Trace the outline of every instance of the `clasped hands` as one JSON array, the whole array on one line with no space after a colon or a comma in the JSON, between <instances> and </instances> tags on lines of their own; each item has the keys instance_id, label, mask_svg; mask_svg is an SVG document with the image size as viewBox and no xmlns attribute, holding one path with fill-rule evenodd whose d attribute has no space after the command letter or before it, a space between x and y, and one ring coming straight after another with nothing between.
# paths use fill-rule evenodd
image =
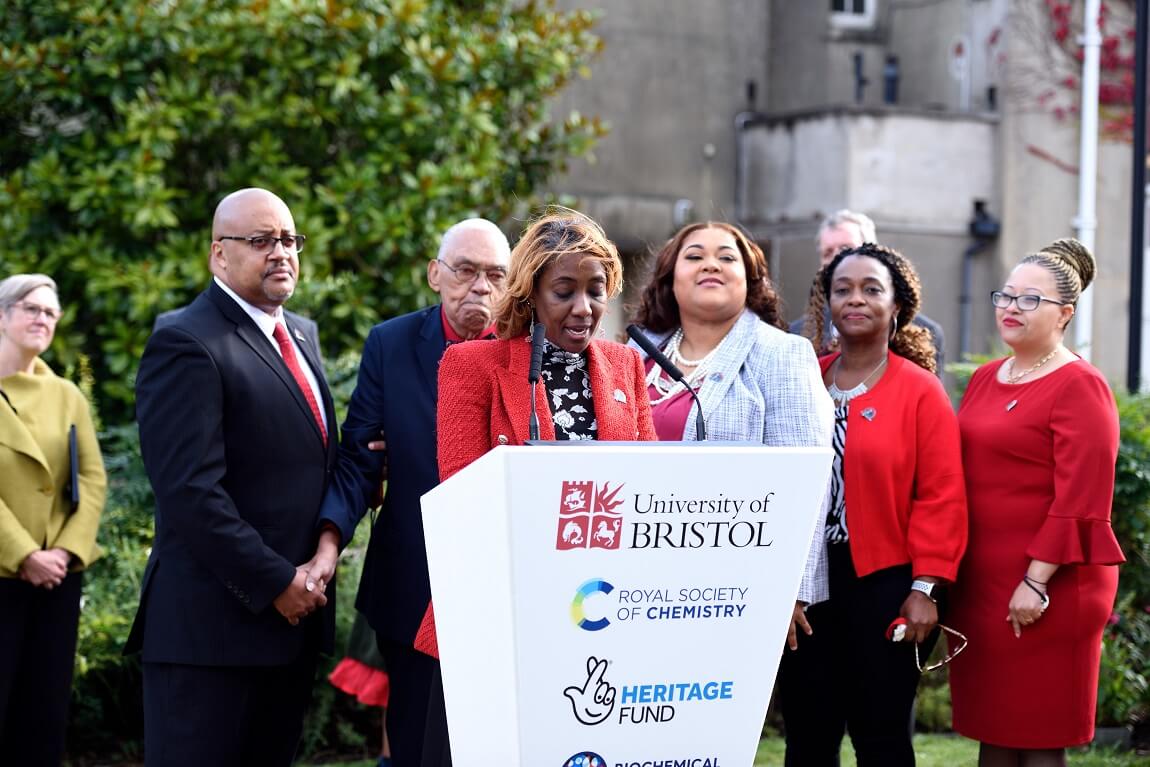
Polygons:
<instances>
[{"instance_id":1,"label":"clasped hands","mask_svg":"<svg viewBox=\"0 0 1150 767\"><path fill-rule=\"evenodd\" d=\"M339 534L335 530L326 529L321 532L315 553L311 560L296 568L296 573L288 587L274 600L275 609L293 626L298 625L300 620L327 604L326 587L333 579L339 554Z\"/></svg>"},{"instance_id":2,"label":"clasped hands","mask_svg":"<svg viewBox=\"0 0 1150 767\"><path fill-rule=\"evenodd\" d=\"M21 564L18 573L20 579L34 586L50 590L60 585L68 573L68 566L71 560L71 553L61 547L52 549L35 551L28 555Z\"/></svg>"}]
</instances>

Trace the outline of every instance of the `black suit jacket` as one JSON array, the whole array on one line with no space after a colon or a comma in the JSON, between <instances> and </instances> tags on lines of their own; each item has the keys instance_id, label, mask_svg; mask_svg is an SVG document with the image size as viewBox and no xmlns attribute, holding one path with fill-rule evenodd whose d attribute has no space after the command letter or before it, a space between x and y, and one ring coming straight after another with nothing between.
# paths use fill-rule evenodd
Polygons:
<instances>
[{"instance_id":1,"label":"black suit jacket","mask_svg":"<svg viewBox=\"0 0 1150 767\"><path fill-rule=\"evenodd\" d=\"M338 470L323 505L322 518L340 527L343 545L349 542L356 526L378 494L384 455L367 450L366 444L384 431L387 439L388 482L382 507L373 527L356 604L379 635L410 646L431 598L419 497L438 484L436 420L438 366L446 345L439 305L377 324L371 331L364 348L356 385L343 426Z\"/></svg>"},{"instance_id":2,"label":"black suit jacket","mask_svg":"<svg viewBox=\"0 0 1150 767\"><path fill-rule=\"evenodd\" d=\"M326 447L305 398L276 349L239 305L214 283L191 304L160 322L148 342L137 374L136 395L142 457L156 498L155 540L145 573L140 606L124 652L142 651L144 661L202 665L275 665L289 663L318 648L330 649L334 631L334 583L328 587L328 605L293 628L275 609L272 601L291 583L296 566L309 560L315 551L319 508L335 460L335 439ZM285 320L319 382L328 424L334 426L335 417L314 334L309 339L290 314Z\"/></svg>"}]
</instances>

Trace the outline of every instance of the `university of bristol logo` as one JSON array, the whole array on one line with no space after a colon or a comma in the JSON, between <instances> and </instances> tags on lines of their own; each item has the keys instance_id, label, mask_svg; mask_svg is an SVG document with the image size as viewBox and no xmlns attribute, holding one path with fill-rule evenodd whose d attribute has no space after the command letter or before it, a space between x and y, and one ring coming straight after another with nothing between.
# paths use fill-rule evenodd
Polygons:
<instances>
[{"instance_id":1,"label":"university of bristol logo","mask_svg":"<svg viewBox=\"0 0 1150 767\"><path fill-rule=\"evenodd\" d=\"M598 548L605 549L618 549L620 544L623 512L615 510L624 503L618 496L623 487L622 482L612 489L607 481L598 486L592 481L564 481L562 485L556 545L557 550Z\"/></svg>"}]
</instances>

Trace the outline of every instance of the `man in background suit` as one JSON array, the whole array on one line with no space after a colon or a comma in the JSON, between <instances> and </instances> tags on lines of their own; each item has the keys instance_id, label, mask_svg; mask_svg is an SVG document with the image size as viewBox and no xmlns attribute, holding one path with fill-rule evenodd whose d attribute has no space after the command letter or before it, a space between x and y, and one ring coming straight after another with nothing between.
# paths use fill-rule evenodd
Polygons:
<instances>
[{"instance_id":1,"label":"man in background suit","mask_svg":"<svg viewBox=\"0 0 1150 767\"><path fill-rule=\"evenodd\" d=\"M866 242L877 243L876 227L872 219L864 214L845 209L836 212L825 218L820 225L816 241L820 261L819 268L826 266L840 251L858 247ZM945 356L944 336L941 326L920 311L913 319L913 323L925 328L930 332L935 350L937 373L940 377L944 374ZM790 324L789 330L792 334L803 335L805 319L805 314ZM825 320L827 327L833 329L830 324L829 307L828 303ZM829 350L818 348L817 353L821 355Z\"/></svg>"},{"instance_id":2,"label":"man in background suit","mask_svg":"<svg viewBox=\"0 0 1150 767\"><path fill-rule=\"evenodd\" d=\"M143 653L146 762L148 766L290 766L297 746L321 648L330 650L334 629L334 567L338 552L335 532L319 533L318 512L335 459L334 410L320 362L318 344L281 307L295 290L303 242L285 202L264 189L244 189L226 196L215 210L210 251L211 285L193 303L158 323L142 357L136 387L141 452L156 499L155 540L144 577L140 606L125 651Z\"/></svg>"},{"instance_id":3,"label":"man in background suit","mask_svg":"<svg viewBox=\"0 0 1150 767\"><path fill-rule=\"evenodd\" d=\"M493 336L494 306L504 293L510 254L509 242L495 224L482 219L467 219L446 230L437 255L428 265L428 281L443 303L376 325L365 343L356 386L343 427L338 470L323 505L323 521L338 528L345 546L368 507L377 505L385 454L368 448L381 432L386 433L388 481L380 512L373 526L356 605L377 633L391 684L387 726L394 767L418 767L426 760L435 764L446 750L446 725L440 696L430 697L439 662L413 648L431 597L419 497L438 484L436 433L437 380L439 360L450 343Z\"/></svg>"}]
</instances>

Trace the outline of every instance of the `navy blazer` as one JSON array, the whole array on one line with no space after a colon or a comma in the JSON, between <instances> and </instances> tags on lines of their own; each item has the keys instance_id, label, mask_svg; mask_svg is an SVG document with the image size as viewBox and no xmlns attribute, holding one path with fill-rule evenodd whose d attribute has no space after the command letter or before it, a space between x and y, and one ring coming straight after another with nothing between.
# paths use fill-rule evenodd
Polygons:
<instances>
[{"instance_id":1,"label":"navy blazer","mask_svg":"<svg viewBox=\"0 0 1150 767\"><path fill-rule=\"evenodd\" d=\"M321 518L339 527L343 546L347 544L368 507L377 505L384 455L367 449L367 442L378 439L381 431L386 434L388 475L386 494L373 526L355 606L379 635L410 646L431 597L419 498L439 483L436 447L436 413L438 366L446 347L440 305L385 321L373 328L366 339L356 385L342 429L338 468L324 501Z\"/></svg>"},{"instance_id":2,"label":"navy blazer","mask_svg":"<svg viewBox=\"0 0 1150 767\"><path fill-rule=\"evenodd\" d=\"M136 390L141 453L156 498L155 539L143 581L140 606L124 652L143 651L143 661L215 666L287 664L318 648L330 649L334 635L335 584L328 586L328 605L293 628L271 604L315 552L320 504L336 458L335 439L326 446L306 400L277 350L240 306L214 282L193 303L159 325L148 342L138 372ZM318 346L287 316L285 321L318 381L329 426L335 423L334 407L324 377Z\"/></svg>"}]
</instances>

